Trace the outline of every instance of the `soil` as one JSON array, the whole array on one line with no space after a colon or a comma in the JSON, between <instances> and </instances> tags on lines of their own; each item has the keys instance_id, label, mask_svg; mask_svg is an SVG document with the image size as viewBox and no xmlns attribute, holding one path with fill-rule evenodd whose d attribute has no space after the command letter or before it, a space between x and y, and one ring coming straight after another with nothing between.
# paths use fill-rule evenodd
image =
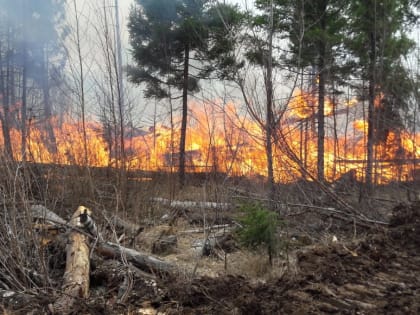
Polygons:
<instances>
[{"instance_id":1,"label":"soil","mask_svg":"<svg viewBox=\"0 0 420 315\"><path fill-rule=\"evenodd\" d=\"M302 247L290 253L289 259L282 273L267 280L256 280L251 277L232 274L202 275L193 279L186 274L169 277L155 281L139 276L134 276L133 288L123 304L117 302L118 292L124 277L123 267L114 261L96 261L97 267L92 271L91 288L91 298L85 303L81 303L74 314L253 314L420 314L420 202L409 204L401 204L394 208L390 221L389 227L366 235L362 239L346 242L338 240L323 244L314 244ZM32 313L44 314L48 309L44 297L30 301ZM28 314L27 305L5 305L17 314Z\"/></svg>"},{"instance_id":2,"label":"soil","mask_svg":"<svg viewBox=\"0 0 420 315\"><path fill-rule=\"evenodd\" d=\"M205 277L190 282L169 281L164 284L166 298L156 306L165 313L184 314L338 314L420 314L420 203L410 205L399 205L394 209L388 230L369 235L363 240L346 244L340 243L333 243L327 246L318 245L298 251L296 255L296 263L297 271L285 273L282 278L273 279L265 283L254 284L248 279L238 276L228 276L215 278Z\"/></svg>"},{"instance_id":3,"label":"soil","mask_svg":"<svg viewBox=\"0 0 420 315\"><path fill-rule=\"evenodd\" d=\"M326 245L314 245L297 251L295 266L278 278L262 283L253 281L242 276L227 275L216 277L202 277L193 280L177 278L167 279L158 284L161 290L157 296L150 297L150 303L157 311L167 314L321 314L328 313L351 314L420 314L420 203L408 205L399 205L394 209L389 228L382 232L368 235L362 240L345 244L337 242ZM140 300L130 300L129 305L139 305Z\"/></svg>"}]
</instances>

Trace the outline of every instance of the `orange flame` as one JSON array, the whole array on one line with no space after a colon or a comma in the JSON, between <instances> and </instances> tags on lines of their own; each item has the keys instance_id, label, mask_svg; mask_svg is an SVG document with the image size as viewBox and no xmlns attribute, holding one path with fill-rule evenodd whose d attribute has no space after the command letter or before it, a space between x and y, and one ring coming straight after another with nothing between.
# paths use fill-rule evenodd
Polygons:
<instances>
[{"instance_id":1,"label":"orange flame","mask_svg":"<svg viewBox=\"0 0 420 315\"><path fill-rule=\"evenodd\" d=\"M267 176L267 162L263 127L239 112L236 105L232 103L226 104L214 102L199 104L190 102L190 108L186 144L186 166L188 171L211 171L224 172L232 176ZM315 128L317 101L316 97L302 91L297 91L288 105L289 110L279 125L290 151L285 150L284 143L274 143L274 164L276 180L282 182L295 181L303 176L299 164L315 176L317 165L317 136ZM177 170L179 156L179 127L172 129L163 124L158 124L148 130L138 131L125 141L128 168L155 171ZM84 140L81 124L66 117L62 123L56 119L51 121L56 139L56 151L47 145L48 133L39 125L28 126L26 159L37 163L85 164ZM356 172L358 178L363 179L364 168L366 164L366 140L367 124L362 120L353 120L352 132L335 135L331 132L326 134L324 159L326 178L331 181L352 170ZM417 144L420 140L420 134L412 135L405 131L398 134L390 133L386 142L375 146L375 179L377 183L384 183L394 180L412 179L416 168L416 160L420 155L420 148ZM87 165L92 166L114 166L117 158L104 137L103 128L99 123L89 122L86 126ZM333 115L333 107L346 108L358 106L354 100L335 105L328 98L325 103L326 126ZM21 132L15 128L10 130L15 159L21 160ZM179 121L175 119L174 126L180 126Z\"/></svg>"},{"instance_id":2,"label":"orange flame","mask_svg":"<svg viewBox=\"0 0 420 315\"><path fill-rule=\"evenodd\" d=\"M299 89L296 89L292 97L288 107L292 114L302 119L307 119L317 114L318 99L315 94L307 93ZM328 116L332 114L334 109L334 104L331 99L325 97L324 104L324 115ZM352 106L350 102L348 106Z\"/></svg>"}]
</instances>

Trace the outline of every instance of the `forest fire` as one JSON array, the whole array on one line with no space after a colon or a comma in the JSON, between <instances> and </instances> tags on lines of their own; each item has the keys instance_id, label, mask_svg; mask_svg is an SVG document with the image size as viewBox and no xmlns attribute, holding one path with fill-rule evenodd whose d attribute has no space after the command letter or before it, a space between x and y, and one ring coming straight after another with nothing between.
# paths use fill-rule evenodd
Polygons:
<instances>
[{"instance_id":1,"label":"forest fire","mask_svg":"<svg viewBox=\"0 0 420 315\"><path fill-rule=\"evenodd\" d=\"M187 171L202 172L223 172L233 176L266 176L266 160L263 128L244 114L239 113L235 104L201 104L191 103L186 146L186 161ZM305 176L300 169L299 164L312 174L316 175L317 155L316 111L317 101L314 96L298 91L290 101L278 127L286 143L274 147L275 179L281 182L292 182ZM326 122L325 155L325 173L327 180L332 181L350 171L356 172L357 179L363 180L366 161L366 141L367 123L362 119L351 119L348 115L349 109L357 108L357 103L353 101L341 104L336 104L327 99L325 109ZM158 124L146 131L138 132L126 138L124 143L127 167L131 169L154 171L176 170L178 165L179 129L172 129L162 124ZM85 165L85 149L81 124L68 119L63 122L53 121L56 149L52 150L48 145L46 132L38 125L29 126L27 141L26 160L39 163L52 163ZM376 183L386 183L394 180L399 181L412 180L415 173L417 160L420 156L420 148L416 145L420 140L420 134L410 134L404 130L399 133L389 132L386 141L375 146L375 161L374 166ZM109 144L99 123L90 122L86 125L87 153L87 165L92 166L116 166L118 161ZM21 133L16 129L11 129L12 146L15 159L21 160ZM174 125L179 126L178 121L174 121ZM285 144L290 151L284 149ZM348 112L344 118L343 112ZM343 123L347 129L343 130Z\"/></svg>"}]
</instances>

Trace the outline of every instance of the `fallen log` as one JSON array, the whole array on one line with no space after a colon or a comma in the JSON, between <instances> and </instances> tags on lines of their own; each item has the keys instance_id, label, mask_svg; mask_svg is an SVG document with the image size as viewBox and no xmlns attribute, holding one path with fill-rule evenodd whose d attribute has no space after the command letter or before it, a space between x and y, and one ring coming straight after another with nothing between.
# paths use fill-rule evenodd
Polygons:
<instances>
[{"instance_id":1,"label":"fallen log","mask_svg":"<svg viewBox=\"0 0 420 315\"><path fill-rule=\"evenodd\" d=\"M159 197L156 197L151 199L154 202L162 204L168 206L172 208L183 208L192 209L196 208L205 209L212 209L227 210L231 208L233 204L227 203L212 202L196 201L191 201L171 200Z\"/></svg>"},{"instance_id":2,"label":"fallen log","mask_svg":"<svg viewBox=\"0 0 420 315\"><path fill-rule=\"evenodd\" d=\"M128 261L138 268L149 273L166 274L170 273L176 270L175 266L152 255L121 246L115 243L102 241L102 239L99 235L99 240L96 245L95 250L96 253L105 258L109 258L121 260L124 256ZM41 211L34 210L32 215L35 217L46 218L48 217L50 222L51 222L69 227L74 234L78 234L85 237L86 240L90 239L93 240L97 237L88 233L87 233L80 221L80 217L83 213L78 214L78 220L77 224L72 224L73 220L74 214L69 224L65 223L65 220L60 217L53 212L42 206ZM79 211L84 211L84 207Z\"/></svg>"},{"instance_id":3,"label":"fallen log","mask_svg":"<svg viewBox=\"0 0 420 315\"><path fill-rule=\"evenodd\" d=\"M52 306L54 313L59 314L68 314L73 311L73 307L76 301L81 298L87 298L89 294L90 254L89 237L75 230L70 230L68 238L68 242L66 250L66 265L62 287L62 295L55 302ZM69 224L72 227L83 229L83 222L81 222L82 215L87 213L90 217L91 213L90 210L80 205L72 217Z\"/></svg>"},{"instance_id":4,"label":"fallen log","mask_svg":"<svg viewBox=\"0 0 420 315\"><path fill-rule=\"evenodd\" d=\"M174 265L158 258L159 257L154 256L128 248L109 242L104 242L98 244L96 248L96 252L100 255L105 258L120 259L124 258L125 260L141 270L156 274L162 275L171 273L175 271Z\"/></svg>"},{"instance_id":5,"label":"fallen log","mask_svg":"<svg viewBox=\"0 0 420 315\"><path fill-rule=\"evenodd\" d=\"M41 205L32 205L30 209L32 216L33 219L40 219L51 223L58 224L66 225L66 221L52 211L48 209L45 206Z\"/></svg>"}]
</instances>

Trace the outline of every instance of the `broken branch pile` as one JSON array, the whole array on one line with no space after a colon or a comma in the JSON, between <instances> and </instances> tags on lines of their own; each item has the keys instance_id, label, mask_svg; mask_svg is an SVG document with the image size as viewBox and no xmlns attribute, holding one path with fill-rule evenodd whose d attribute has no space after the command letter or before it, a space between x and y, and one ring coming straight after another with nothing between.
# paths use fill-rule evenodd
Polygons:
<instances>
[{"instance_id":1,"label":"broken branch pile","mask_svg":"<svg viewBox=\"0 0 420 315\"><path fill-rule=\"evenodd\" d=\"M84 206L80 206L72 216L69 222L67 222L55 213L40 205L36 205L31 208L32 216L38 227L42 226L44 230L51 230L53 227L61 231L65 230L66 242L66 265L60 295L53 303L49 304L49 311L56 314L68 314L73 311L75 303L80 299L86 299L89 295L89 290L90 264L92 253L98 255L104 259L111 259L120 261L127 266L129 271L139 268L136 274L145 275L145 278L154 278L156 274L157 276L167 275L176 271L175 266L155 256L151 255L107 241L103 240L92 217L92 211ZM135 234L141 233L139 227L132 225L128 226L121 220L112 220L118 223L119 227L123 224L126 230L133 230ZM50 235L49 242L53 242ZM10 293L10 296L15 295Z\"/></svg>"}]
</instances>

